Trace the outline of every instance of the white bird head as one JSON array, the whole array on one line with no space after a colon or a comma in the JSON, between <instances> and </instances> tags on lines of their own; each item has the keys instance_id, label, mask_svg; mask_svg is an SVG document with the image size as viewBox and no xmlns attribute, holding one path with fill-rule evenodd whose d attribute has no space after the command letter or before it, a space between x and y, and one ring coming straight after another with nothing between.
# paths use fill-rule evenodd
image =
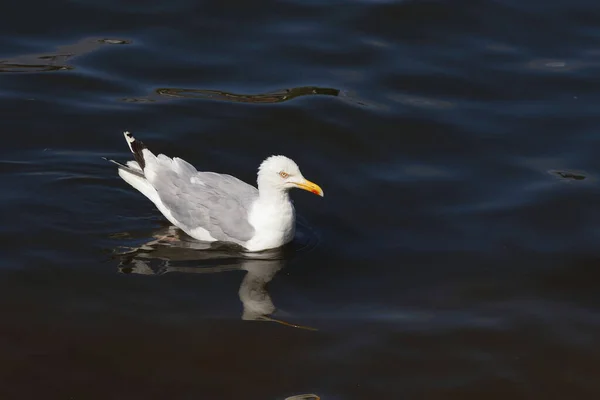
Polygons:
<instances>
[{"instance_id":1,"label":"white bird head","mask_svg":"<svg viewBox=\"0 0 600 400\"><path fill-rule=\"evenodd\" d=\"M290 189L295 188L303 189L323 197L324 195L323 190L316 184L307 180L302 174L296 163L292 160L284 156L276 155L267 158L261 164L258 171L258 177L257 181L259 190L277 190L282 192L286 192Z\"/></svg>"}]
</instances>

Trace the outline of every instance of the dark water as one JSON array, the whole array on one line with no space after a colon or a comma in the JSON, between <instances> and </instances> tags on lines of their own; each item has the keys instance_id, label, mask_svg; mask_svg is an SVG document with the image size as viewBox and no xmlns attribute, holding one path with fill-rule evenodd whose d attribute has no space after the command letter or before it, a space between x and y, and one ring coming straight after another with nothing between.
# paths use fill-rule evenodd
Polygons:
<instances>
[{"instance_id":1,"label":"dark water","mask_svg":"<svg viewBox=\"0 0 600 400\"><path fill-rule=\"evenodd\" d=\"M280 399L311 392L324 399L588 399L600 396L600 247L600 3L591 0L357 1L296 0L239 2L77 0L5 3L0 14L0 110L2 138L0 149L0 268L0 399ZM324 199L303 192L292 193L301 219L296 242L279 252L245 260L221 250L201 251L170 227L147 199L123 182L102 156L126 161L130 157L121 133L129 129L155 151L186 159L200 169L230 173L254 183L257 165L269 154L286 154L298 162L305 176L324 187Z\"/></svg>"}]
</instances>

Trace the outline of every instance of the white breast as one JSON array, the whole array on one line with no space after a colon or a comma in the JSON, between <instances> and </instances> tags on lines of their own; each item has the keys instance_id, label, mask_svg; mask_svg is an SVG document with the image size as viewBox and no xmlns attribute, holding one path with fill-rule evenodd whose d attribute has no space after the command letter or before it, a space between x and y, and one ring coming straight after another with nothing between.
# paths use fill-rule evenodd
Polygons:
<instances>
[{"instance_id":1,"label":"white breast","mask_svg":"<svg viewBox=\"0 0 600 400\"><path fill-rule=\"evenodd\" d=\"M289 242L293 239L295 232L295 211L293 206L290 201L274 202L264 202L259 199L253 205L249 214L249 221L255 230L255 234L252 239L247 242L245 246L249 251L259 251L279 247Z\"/></svg>"}]
</instances>

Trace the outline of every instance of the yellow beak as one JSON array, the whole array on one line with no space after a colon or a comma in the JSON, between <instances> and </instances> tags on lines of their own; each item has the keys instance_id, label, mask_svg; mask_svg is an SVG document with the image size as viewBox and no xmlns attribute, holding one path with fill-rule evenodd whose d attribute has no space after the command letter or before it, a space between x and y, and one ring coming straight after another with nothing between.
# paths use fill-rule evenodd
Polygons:
<instances>
[{"instance_id":1,"label":"yellow beak","mask_svg":"<svg viewBox=\"0 0 600 400\"><path fill-rule=\"evenodd\" d=\"M294 184L299 188L305 190L306 190L312 193L320 196L323 197L324 195L323 191L320 186L310 181L306 180L304 182Z\"/></svg>"}]
</instances>

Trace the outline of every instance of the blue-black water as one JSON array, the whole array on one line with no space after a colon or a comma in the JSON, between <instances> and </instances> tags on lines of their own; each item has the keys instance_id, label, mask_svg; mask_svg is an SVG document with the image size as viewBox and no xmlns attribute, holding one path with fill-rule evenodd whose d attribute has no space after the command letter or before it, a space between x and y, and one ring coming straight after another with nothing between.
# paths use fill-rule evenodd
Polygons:
<instances>
[{"instance_id":1,"label":"blue-black water","mask_svg":"<svg viewBox=\"0 0 600 400\"><path fill-rule=\"evenodd\" d=\"M311 392L325 399L586 399L600 396L597 372L600 359L600 80L600 2L588 0L341 1L337 0L175 1L60 0L52 2L9 2L0 12L0 223L0 399L281 399ZM270 154L284 154L296 160L306 177L324 187L325 198L298 191L292 193L300 219L297 238L288 248L256 258L240 258L223 250L202 251L169 224L146 198L122 181L102 156L124 161L131 158L121 132L128 129L156 152L181 157L200 169L228 173L254 183L258 164Z\"/></svg>"}]
</instances>

